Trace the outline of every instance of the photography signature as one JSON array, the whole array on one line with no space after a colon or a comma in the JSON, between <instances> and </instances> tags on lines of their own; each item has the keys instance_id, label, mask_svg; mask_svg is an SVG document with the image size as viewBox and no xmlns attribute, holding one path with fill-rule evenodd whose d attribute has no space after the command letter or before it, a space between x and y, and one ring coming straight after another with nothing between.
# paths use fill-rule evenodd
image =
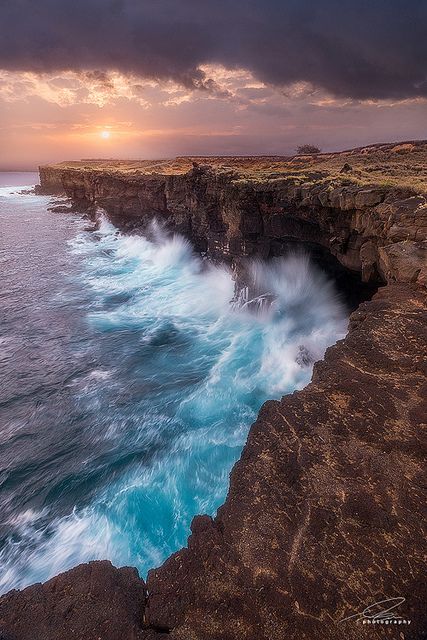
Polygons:
<instances>
[{"instance_id":1,"label":"photography signature","mask_svg":"<svg viewBox=\"0 0 427 640\"><path fill-rule=\"evenodd\" d=\"M351 620L357 621L366 620L384 623L388 623L388 621L394 621L395 625L399 621L405 621L406 624L411 623L395 613L396 608L403 604L405 601L405 597L395 597L382 600L365 607L365 609L359 613L354 614L340 620L339 623Z\"/></svg>"}]
</instances>

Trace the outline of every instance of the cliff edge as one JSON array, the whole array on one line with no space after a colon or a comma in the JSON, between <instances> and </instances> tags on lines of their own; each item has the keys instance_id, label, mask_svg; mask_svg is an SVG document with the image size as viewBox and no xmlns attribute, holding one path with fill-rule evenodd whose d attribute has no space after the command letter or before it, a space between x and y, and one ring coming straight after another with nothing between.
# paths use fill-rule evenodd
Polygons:
<instances>
[{"instance_id":1,"label":"cliff edge","mask_svg":"<svg viewBox=\"0 0 427 640\"><path fill-rule=\"evenodd\" d=\"M423 429L425 425L427 389L426 238L427 228L425 143L373 147L329 156L322 165L322 159L180 159L143 166L58 165L41 169L41 189L66 192L76 208L93 211L100 206L125 228L144 227L155 217L184 234L211 257L230 261L243 282L247 257L282 255L292 243L305 244L339 277L342 269L378 290L372 299L361 303L351 316L348 336L327 350L324 360L315 365L311 383L302 390L263 405L238 462L231 472L229 495L215 518L197 516L193 521L187 547L172 555L162 566L149 572L146 584L129 568L115 569L108 562L84 564L41 585L8 593L0 599L0 638L20 640L63 640L73 638L116 640L171 637L180 640L358 639L395 637L401 640L424 637L427 630L425 568L426 549ZM367 179L379 161L380 153L393 165L423 167L399 183L398 176L389 183Z\"/></svg>"}]
</instances>

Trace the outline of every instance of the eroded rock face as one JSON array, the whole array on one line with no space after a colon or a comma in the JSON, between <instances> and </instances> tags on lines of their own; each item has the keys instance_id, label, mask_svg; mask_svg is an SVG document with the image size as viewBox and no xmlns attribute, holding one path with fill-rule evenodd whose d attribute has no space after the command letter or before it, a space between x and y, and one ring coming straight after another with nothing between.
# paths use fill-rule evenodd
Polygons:
<instances>
[{"instance_id":1,"label":"eroded rock face","mask_svg":"<svg viewBox=\"0 0 427 640\"><path fill-rule=\"evenodd\" d=\"M108 561L98 561L80 565L67 572L63 573L43 584L36 584L21 591L11 591L0 599L0 639L5 640L71 640L71 638L90 640L135 640L142 627L146 597L147 593L144 582L140 580L136 569L128 567L117 569Z\"/></svg>"},{"instance_id":2,"label":"eroded rock face","mask_svg":"<svg viewBox=\"0 0 427 640\"><path fill-rule=\"evenodd\" d=\"M351 316L348 337L327 350L324 360L315 365L312 382L303 390L264 404L241 455L231 474L229 494L215 519L200 515L193 520L189 544L147 575L147 590L131 569L115 569L107 562L85 564L44 584L0 598L0 628L14 640L169 638L180 640L352 640L392 637L401 640L424 639L427 626L424 554L426 550L423 429L427 414L426 347L427 342L425 238L426 208L425 197L402 192L321 184L299 187L283 181L247 185L196 166L190 174L125 180L92 172L67 172L60 177L69 196L86 208L99 203L111 214L139 224L159 215L173 228L189 234L197 246L207 248L210 254L241 259L249 255L277 255L283 240L295 239L324 246L347 267L361 271L365 280L386 283L370 302L365 302ZM364 625L353 618L342 623L343 618L362 612L368 605L391 598L406 599L394 612L401 617L400 625Z\"/></svg>"},{"instance_id":3,"label":"eroded rock face","mask_svg":"<svg viewBox=\"0 0 427 640\"><path fill-rule=\"evenodd\" d=\"M426 385L424 351L427 338L427 317L424 311L425 296L416 290L397 284L381 289L372 302L365 303L352 315L349 336L328 350L324 361L316 364L312 383L305 389L265 405L252 428L242 456L232 471L229 496L214 521L205 516L194 520L189 545L148 576L149 599L147 617L150 622L172 629L172 638L329 639L383 637L384 629L340 620L382 599L401 596L407 598L398 613L411 620L410 635L403 628L404 638L422 637L427 619L424 606L427 590L422 578L425 531L423 525L423 454L420 423L426 415Z\"/></svg>"},{"instance_id":4,"label":"eroded rock face","mask_svg":"<svg viewBox=\"0 0 427 640\"><path fill-rule=\"evenodd\" d=\"M56 188L60 184L76 206L85 209L100 205L118 224L131 227L147 224L155 217L170 228L188 236L199 250L206 251L211 257L232 260L255 255L264 258L280 253L282 244L290 240L321 246L336 258L347 269L361 273L363 281L377 284L392 281L427 282L425 243L427 228L427 198L402 189L370 188L324 180L300 185L289 179L257 181L243 180L232 171L220 171L201 165L182 175L113 175L104 171L76 169L57 169ZM41 188L48 192L54 181L52 174L55 169L41 167ZM403 249L412 256L410 261L400 259ZM405 243L403 248L395 247L400 243Z\"/></svg>"},{"instance_id":5,"label":"eroded rock face","mask_svg":"<svg viewBox=\"0 0 427 640\"><path fill-rule=\"evenodd\" d=\"M382 599L405 597L397 613L410 622L394 633L399 640L421 638L427 625L423 554L426 547L422 423L425 419L427 391L425 352L427 325L425 292L413 285L390 284L351 315L349 335L327 351L324 361L315 364L313 380L304 390L264 404L239 461L232 471L228 498L215 519L200 515L194 519L188 547L171 556L161 568L150 571L147 583L149 595L144 616L145 586L131 569L115 570L108 562L85 564L46 583L0 598L0 625L17 640L148 638L167 636L181 640L270 640L274 638L335 640L385 637L386 628L339 621Z\"/></svg>"}]
</instances>

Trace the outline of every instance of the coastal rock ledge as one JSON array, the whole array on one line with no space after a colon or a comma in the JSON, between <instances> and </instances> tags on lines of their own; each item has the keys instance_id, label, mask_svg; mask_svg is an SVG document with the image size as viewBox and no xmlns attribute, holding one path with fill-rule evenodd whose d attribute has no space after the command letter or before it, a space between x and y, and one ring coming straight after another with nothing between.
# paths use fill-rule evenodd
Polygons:
<instances>
[{"instance_id":1,"label":"coastal rock ledge","mask_svg":"<svg viewBox=\"0 0 427 640\"><path fill-rule=\"evenodd\" d=\"M197 248L237 264L249 255L279 255L291 240L317 248L379 290L352 313L347 337L328 349L324 360L315 364L311 383L302 390L264 404L231 475L228 497L214 519L205 515L194 518L187 547L172 555L162 566L149 572L146 584L132 568L114 568L107 560L81 565L46 582L4 595L0 600L0 640L151 640L169 637L178 640L352 640L379 638L415 639L427 637L425 562L426 545L425 452L422 435L427 411L427 375L426 253L427 206L424 191L403 186L363 183L363 175L353 182L336 176L330 167L337 157L330 155L323 173L308 160L303 177L275 159L274 174L253 170L253 160L182 159L180 172L175 162L121 168L59 165L41 169L41 184L46 193L64 191L78 208L88 210L98 205L125 225L143 225L154 216L191 237ZM370 153L342 154L336 164L357 166L357 159ZM374 149L372 165L378 162Z\"/></svg>"}]
</instances>

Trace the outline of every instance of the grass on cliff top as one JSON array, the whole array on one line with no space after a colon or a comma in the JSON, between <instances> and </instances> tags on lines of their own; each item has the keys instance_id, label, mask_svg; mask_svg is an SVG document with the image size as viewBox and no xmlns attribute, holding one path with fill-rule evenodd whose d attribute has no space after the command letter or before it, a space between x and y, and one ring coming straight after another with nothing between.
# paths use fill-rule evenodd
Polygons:
<instances>
[{"instance_id":1,"label":"grass on cliff top","mask_svg":"<svg viewBox=\"0 0 427 640\"><path fill-rule=\"evenodd\" d=\"M427 142L419 141L402 143L373 145L337 153L324 153L312 156L250 156L246 157L232 156L206 156L178 157L174 159L130 161L109 159L105 160L91 159L73 162L65 162L50 166L66 169L82 169L108 172L113 174L140 175L182 175L193 168L193 163L210 166L218 172L233 172L236 181L264 182L270 180L288 179L300 183L329 181L333 180L350 181L359 186L370 185L377 185L385 187L402 187L427 194ZM345 165L349 165L346 171L341 172Z\"/></svg>"}]
</instances>

